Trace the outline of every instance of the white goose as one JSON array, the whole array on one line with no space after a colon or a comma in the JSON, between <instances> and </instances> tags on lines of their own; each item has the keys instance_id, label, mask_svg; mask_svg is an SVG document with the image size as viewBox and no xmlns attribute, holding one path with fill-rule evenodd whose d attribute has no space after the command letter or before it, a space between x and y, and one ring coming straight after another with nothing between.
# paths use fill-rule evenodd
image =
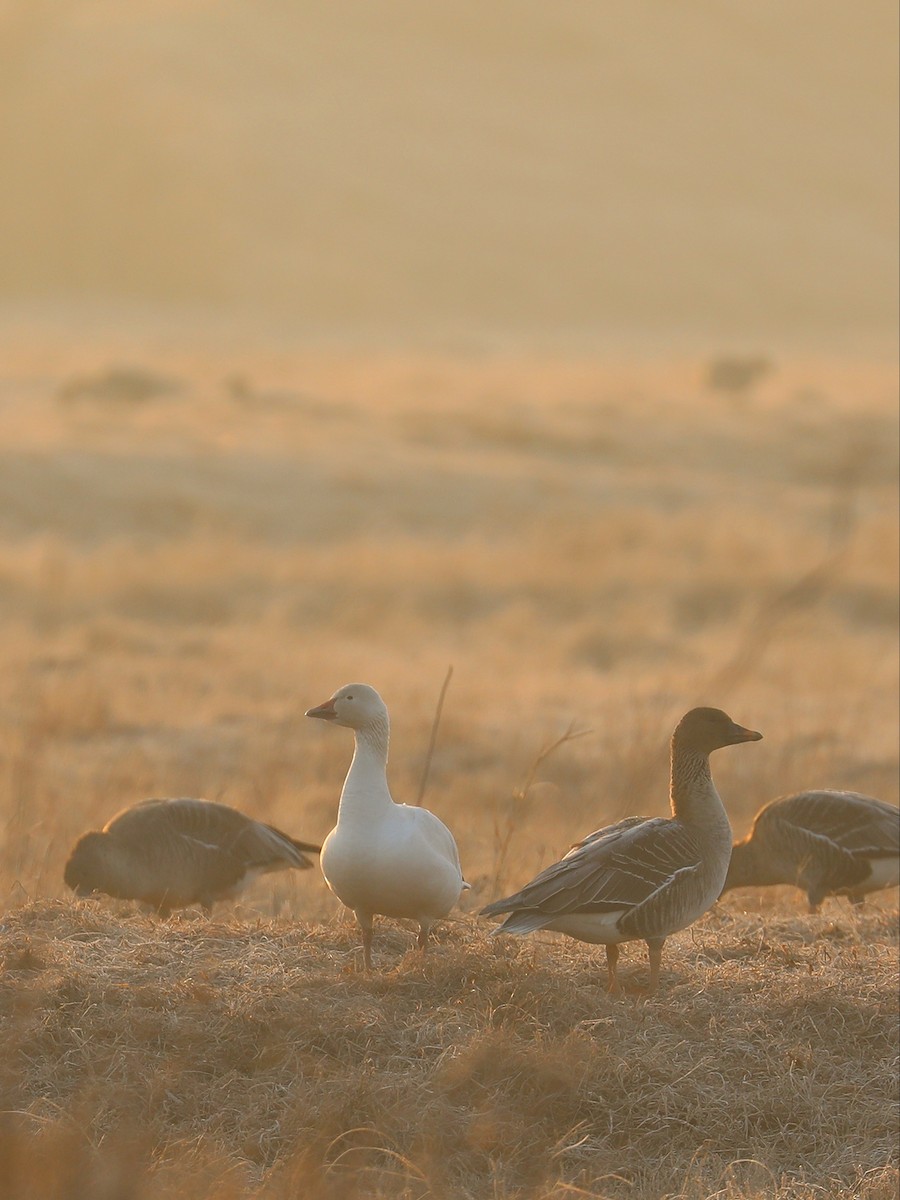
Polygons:
<instances>
[{"instance_id":1,"label":"white goose","mask_svg":"<svg viewBox=\"0 0 900 1200\"><path fill-rule=\"evenodd\" d=\"M235 898L258 875L288 869L310 869L313 864L304 852L318 853L319 846L296 840L275 827L259 822L224 804L198 799L150 799L121 811L100 830L87 833L78 840L64 869L65 882L79 897L99 892L118 898L139 900L155 909L161 917L168 917L173 909L199 904L209 915L215 901Z\"/></svg>"},{"instance_id":2,"label":"white goose","mask_svg":"<svg viewBox=\"0 0 900 1200\"><path fill-rule=\"evenodd\" d=\"M306 715L353 729L356 747L341 795L336 824L323 843L320 862L327 885L343 904L354 911L361 929L365 966L370 969L374 915L413 919L419 923L418 945L424 953L431 925L448 913L464 888L470 886L463 881L457 847L452 834L436 816L424 808L394 803L386 779L389 738L388 709L375 689L365 684L350 684L338 689L328 701L307 711Z\"/></svg>"},{"instance_id":3,"label":"white goose","mask_svg":"<svg viewBox=\"0 0 900 1200\"><path fill-rule=\"evenodd\" d=\"M760 739L762 735L738 725L720 709L696 708L687 713L676 728L671 741L671 819L631 817L593 833L514 895L484 907L482 915L510 914L496 932L523 934L540 929L559 931L581 941L605 945L610 993L620 992L616 971L619 943L642 938L647 943L650 962L649 992L657 990L663 944L669 935L692 924L717 901L726 877L731 851L731 832L728 818L710 774L709 754L719 747Z\"/></svg>"}]
</instances>

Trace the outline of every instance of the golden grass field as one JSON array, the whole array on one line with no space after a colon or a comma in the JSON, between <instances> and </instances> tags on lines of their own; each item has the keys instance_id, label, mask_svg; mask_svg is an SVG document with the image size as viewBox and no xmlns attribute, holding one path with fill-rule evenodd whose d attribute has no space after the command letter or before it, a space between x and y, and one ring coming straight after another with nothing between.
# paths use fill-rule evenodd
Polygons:
<instances>
[{"instance_id":1,"label":"golden grass field","mask_svg":"<svg viewBox=\"0 0 900 1200\"><path fill-rule=\"evenodd\" d=\"M580 835L626 814L666 811L666 744L675 720L696 702L722 706L765 740L717 753L713 772L739 834L761 802L797 787L842 786L898 803L896 368L871 363L785 360L747 389L710 387L708 362L333 354L236 345L218 352L23 336L5 353L0 380L0 1024L0 1194L14 1200L175 1200L311 1197L798 1200L894 1198L897 1186L897 892L881 893L858 914L837 899L812 918L795 890L739 891L667 945L660 994L644 1002L605 995L602 952L548 935L493 941L476 908L528 879ZM313 841L331 828L352 736L303 719L303 711L352 679L375 684L393 713L391 779L395 800L417 796L438 692L453 665L425 800L455 831L471 891L423 965L410 929L380 924L372 976L360 972L356 930L313 871L268 879L208 921L190 911L163 924L127 903L72 900L61 871L73 840L126 805L152 795L197 795L225 801ZM626 947L621 976L635 987L646 977L645 949ZM535 760L570 728L581 735Z\"/></svg>"}]
</instances>

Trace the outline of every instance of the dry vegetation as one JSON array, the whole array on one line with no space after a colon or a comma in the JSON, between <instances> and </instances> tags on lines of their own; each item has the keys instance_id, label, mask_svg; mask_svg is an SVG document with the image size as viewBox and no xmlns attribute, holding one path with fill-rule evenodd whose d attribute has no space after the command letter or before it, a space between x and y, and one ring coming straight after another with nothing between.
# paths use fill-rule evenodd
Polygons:
<instances>
[{"instance_id":1,"label":"dry vegetation","mask_svg":"<svg viewBox=\"0 0 900 1200\"><path fill-rule=\"evenodd\" d=\"M568 1197L886 1200L896 1194L896 893L885 893L859 917L838 901L810 919L794 891L739 892L670 946L660 996L644 1004L605 998L595 951L550 937L494 942L468 912L450 923L424 966L406 929L382 925L375 945L383 974L356 971L356 935L313 872L260 883L235 910L159 923L120 903L75 903L63 893L61 867L74 837L140 797L191 794L226 800L310 840L328 831L350 750L349 736L303 721L302 711L351 678L376 684L395 718L391 777L396 799L416 796L441 679L454 664L426 800L456 830L474 907L528 877L577 836L625 813L665 811L665 742L674 719L696 701L721 705L766 738L715 756L716 779L740 832L760 802L799 786L852 787L897 803L897 506L895 372L875 366L781 364L743 390L711 390L707 363L635 368L585 362L291 355L260 349L206 356L170 349L46 346L23 337L0 378L0 903L0 1014L5 1052L0 1062L0 1185L11 1198L461 1197ZM571 726L591 732L556 748L525 788L536 755ZM625 965L639 983L646 965L633 947Z\"/></svg>"},{"instance_id":2,"label":"dry vegetation","mask_svg":"<svg viewBox=\"0 0 900 1200\"><path fill-rule=\"evenodd\" d=\"M44 901L9 915L0 995L9 1026L1 1084L9 1107L29 1114L12 1124L32 1154L74 1132L101 1145L141 1131L134 1154L155 1164L150 1196L237 1196L264 1177L260 1196L665 1196L818 1196L831 1193L892 1200L897 1178L890 1168L896 1131L890 1096L895 1082L895 915L748 918L717 912L697 934L674 938L664 995L642 1004L605 997L595 956L585 946L496 942L470 923L453 926L425 967L399 931L381 939L390 968L367 977L352 971L355 930L285 921L247 924L119 919L103 909Z\"/></svg>"}]
</instances>

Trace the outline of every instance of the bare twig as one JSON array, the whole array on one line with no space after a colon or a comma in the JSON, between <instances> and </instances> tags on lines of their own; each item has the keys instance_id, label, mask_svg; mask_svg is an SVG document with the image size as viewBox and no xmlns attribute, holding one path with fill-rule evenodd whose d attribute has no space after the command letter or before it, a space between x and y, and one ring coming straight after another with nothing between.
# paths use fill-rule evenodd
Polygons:
<instances>
[{"instance_id":1,"label":"bare twig","mask_svg":"<svg viewBox=\"0 0 900 1200\"><path fill-rule=\"evenodd\" d=\"M440 692L433 721L421 780L414 806L420 806L423 800L426 789L445 697L453 672L453 667L451 663L448 667Z\"/></svg>"},{"instance_id":2,"label":"bare twig","mask_svg":"<svg viewBox=\"0 0 900 1200\"><path fill-rule=\"evenodd\" d=\"M561 746L568 742L587 735L593 731L589 730L576 731L574 719L563 734L539 751L533 760L523 785L514 792L514 798L521 800L525 798L535 779L538 769L547 758Z\"/></svg>"},{"instance_id":3,"label":"bare twig","mask_svg":"<svg viewBox=\"0 0 900 1200\"><path fill-rule=\"evenodd\" d=\"M516 808L526 797L535 780L538 770L548 757L564 744L591 733L591 729L576 731L573 720L564 733L549 744L541 748L533 759L522 785L513 791L507 803L505 821L502 827L499 818L495 813L494 826L494 863L492 883L492 894L496 894L500 889L504 869L516 823Z\"/></svg>"}]
</instances>

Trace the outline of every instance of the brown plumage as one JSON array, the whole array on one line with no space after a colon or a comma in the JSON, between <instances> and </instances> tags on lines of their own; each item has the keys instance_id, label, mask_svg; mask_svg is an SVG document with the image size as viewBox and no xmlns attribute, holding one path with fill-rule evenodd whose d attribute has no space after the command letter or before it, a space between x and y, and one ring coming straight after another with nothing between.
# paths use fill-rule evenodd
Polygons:
<instances>
[{"instance_id":1,"label":"brown plumage","mask_svg":"<svg viewBox=\"0 0 900 1200\"><path fill-rule=\"evenodd\" d=\"M719 747L759 739L762 735L737 725L721 709L699 708L686 713L673 734L671 748L671 819L631 817L591 834L519 892L484 908L482 915L510 914L496 932L523 934L539 929L557 930L581 941L606 945L609 991L619 992L616 970L619 943L639 939L647 942L650 960L650 992L657 988L663 943L668 935L688 926L716 902L726 876L731 848L730 824L710 775L709 754Z\"/></svg>"},{"instance_id":2,"label":"brown plumage","mask_svg":"<svg viewBox=\"0 0 900 1200\"><path fill-rule=\"evenodd\" d=\"M900 809L863 794L831 790L810 790L775 799L758 811L749 836L735 844L723 891L742 886L794 885L806 891L811 913L816 911L826 895L847 894L854 904L860 904L867 893L900 883Z\"/></svg>"},{"instance_id":3,"label":"brown plumage","mask_svg":"<svg viewBox=\"0 0 900 1200\"><path fill-rule=\"evenodd\" d=\"M288 869L308 869L313 865L303 852L318 853L320 847L294 839L274 827L255 820L224 804L196 799L151 799L119 812L100 832L89 832L78 840L64 870L65 883L81 896L98 892L122 899L135 899L149 905L165 918L175 909L198 903L209 914L215 901L233 898L259 874Z\"/></svg>"}]
</instances>

